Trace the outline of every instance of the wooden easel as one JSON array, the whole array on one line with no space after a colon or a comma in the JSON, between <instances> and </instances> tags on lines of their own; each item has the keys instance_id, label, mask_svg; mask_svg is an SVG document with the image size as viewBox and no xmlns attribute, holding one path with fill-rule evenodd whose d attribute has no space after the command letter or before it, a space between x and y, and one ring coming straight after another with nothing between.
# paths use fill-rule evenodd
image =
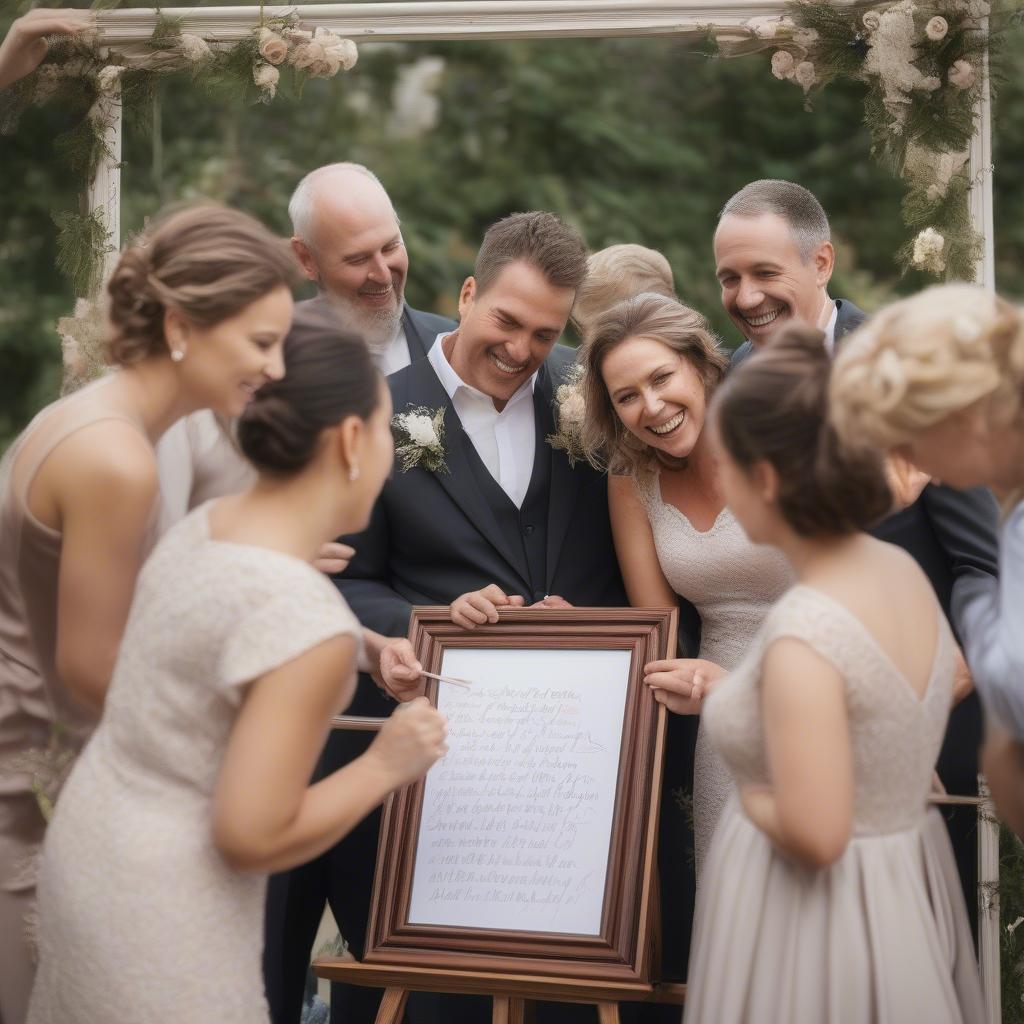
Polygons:
<instances>
[{"instance_id":1,"label":"wooden easel","mask_svg":"<svg viewBox=\"0 0 1024 1024\"><path fill-rule=\"evenodd\" d=\"M490 995L493 1000L492 1024L525 1024L526 1004L531 1001L570 1002L596 1005L598 1024L619 1024L619 1001L644 1001L683 1005L686 986L678 984L631 984L582 981L577 978L500 974L481 971L439 969L361 963L349 957L317 959L313 965L316 975L330 981L385 989L375 1024L401 1024L409 993L415 991L481 995Z\"/></svg>"}]
</instances>

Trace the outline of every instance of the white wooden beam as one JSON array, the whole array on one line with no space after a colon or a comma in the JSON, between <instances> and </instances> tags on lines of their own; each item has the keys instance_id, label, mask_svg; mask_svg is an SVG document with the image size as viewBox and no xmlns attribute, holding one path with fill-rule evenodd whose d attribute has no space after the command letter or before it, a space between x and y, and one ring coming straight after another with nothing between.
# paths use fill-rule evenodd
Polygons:
<instances>
[{"instance_id":1,"label":"white wooden beam","mask_svg":"<svg viewBox=\"0 0 1024 1024\"><path fill-rule=\"evenodd\" d=\"M105 152L101 158L96 173L87 190L87 201L89 212L97 214L106 229L106 247L100 279L105 281L116 263L121 243L120 206L122 135L122 107L120 85L116 83L110 92L101 93L94 113L106 123L104 138Z\"/></svg>"}]
</instances>

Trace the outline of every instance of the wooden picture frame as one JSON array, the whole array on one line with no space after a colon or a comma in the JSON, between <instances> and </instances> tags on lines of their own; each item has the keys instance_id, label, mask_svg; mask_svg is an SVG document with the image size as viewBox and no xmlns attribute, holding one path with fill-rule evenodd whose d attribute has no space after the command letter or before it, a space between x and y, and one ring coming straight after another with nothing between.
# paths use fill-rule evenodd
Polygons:
<instances>
[{"instance_id":1,"label":"wooden picture frame","mask_svg":"<svg viewBox=\"0 0 1024 1024\"><path fill-rule=\"evenodd\" d=\"M606 730L618 731L615 673L623 672L621 722L615 766L610 753L587 732L585 741L560 731L559 742L588 743L581 756L605 772L614 766L615 796L593 815L610 812L607 853L600 896L599 925L561 932L558 924L546 926L557 914L531 908L522 928L430 919L437 905L422 894L429 869L420 842L425 799L430 803L430 828L448 827L443 804L434 778L451 757L468 757L470 726L460 733L454 721L449 725L452 751L426 779L393 795L385 805L364 963L397 967L484 972L641 986L650 985L657 924L656 850L666 712L643 683L642 665L675 653L677 614L676 609L503 609L500 621L467 632L451 623L448 608L415 608L409 638L425 670L440 674L462 652L472 652L467 660L493 665L488 684L474 679L476 709L496 700L497 678L528 658L535 668L541 664L531 652L559 652L588 667L604 666L604 694L613 694L608 704ZM453 897L456 907L443 910L446 917L508 917L516 912L495 905L482 912ZM455 706L467 691L431 679L425 694L436 706L443 687L455 696L441 699L442 709ZM557 700L568 690L537 689L535 675L510 683L543 700ZM528 754L511 756L514 772L538 755L531 738ZM567 820L570 814L556 801L544 811L541 800L533 809ZM520 819L510 812L499 824L507 839ZM543 659L549 671L563 671L567 657ZM561 875L545 875L556 894L570 868ZM450 822L493 821L470 813ZM572 704L559 707L556 716L561 728L562 714L577 710ZM577 680L578 693L600 683ZM451 847L455 865L461 855L457 839ZM593 915L594 906L571 913ZM524 712L524 706L512 704L511 712ZM414 893L418 910L410 915ZM605 858L599 847L591 856ZM470 871L453 876L464 881ZM580 883L586 892L589 874ZM586 898L595 899L594 885Z\"/></svg>"}]
</instances>

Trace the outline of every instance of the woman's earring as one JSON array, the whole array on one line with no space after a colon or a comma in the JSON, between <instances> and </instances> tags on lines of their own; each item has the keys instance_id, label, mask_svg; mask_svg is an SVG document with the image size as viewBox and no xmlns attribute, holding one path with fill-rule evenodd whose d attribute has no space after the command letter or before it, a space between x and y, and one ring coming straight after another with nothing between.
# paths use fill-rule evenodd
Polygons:
<instances>
[{"instance_id":1,"label":"woman's earring","mask_svg":"<svg viewBox=\"0 0 1024 1024\"><path fill-rule=\"evenodd\" d=\"M355 482L359 478L360 472L359 467L354 465L349 468L348 476L349 482Z\"/></svg>"},{"instance_id":2,"label":"woman's earring","mask_svg":"<svg viewBox=\"0 0 1024 1024\"><path fill-rule=\"evenodd\" d=\"M184 359L185 355L184 349L171 349L170 356L171 360L176 363L180 363Z\"/></svg>"}]
</instances>

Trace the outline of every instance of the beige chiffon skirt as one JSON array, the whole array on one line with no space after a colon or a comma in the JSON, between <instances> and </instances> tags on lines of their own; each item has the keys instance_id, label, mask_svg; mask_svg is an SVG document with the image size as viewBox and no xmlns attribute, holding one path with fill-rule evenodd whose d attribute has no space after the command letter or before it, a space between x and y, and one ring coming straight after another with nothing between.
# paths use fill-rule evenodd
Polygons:
<instances>
[{"instance_id":1,"label":"beige chiffon skirt","mask_svg":"<svg viewBox=\"0 0 1024 1024\"><path fill-rule=\"evenodd\" d=\"M687 1024L910 1024L975 1024L983 1019L982 993L972 939L950 843L940 815L932 808L916 827L900 832L854 837L840 860L824 871L801 868L783 857L745 815L735 794L727 803L705 863L698 893L684 1020Z\"/></svg>"}]
</instances>

